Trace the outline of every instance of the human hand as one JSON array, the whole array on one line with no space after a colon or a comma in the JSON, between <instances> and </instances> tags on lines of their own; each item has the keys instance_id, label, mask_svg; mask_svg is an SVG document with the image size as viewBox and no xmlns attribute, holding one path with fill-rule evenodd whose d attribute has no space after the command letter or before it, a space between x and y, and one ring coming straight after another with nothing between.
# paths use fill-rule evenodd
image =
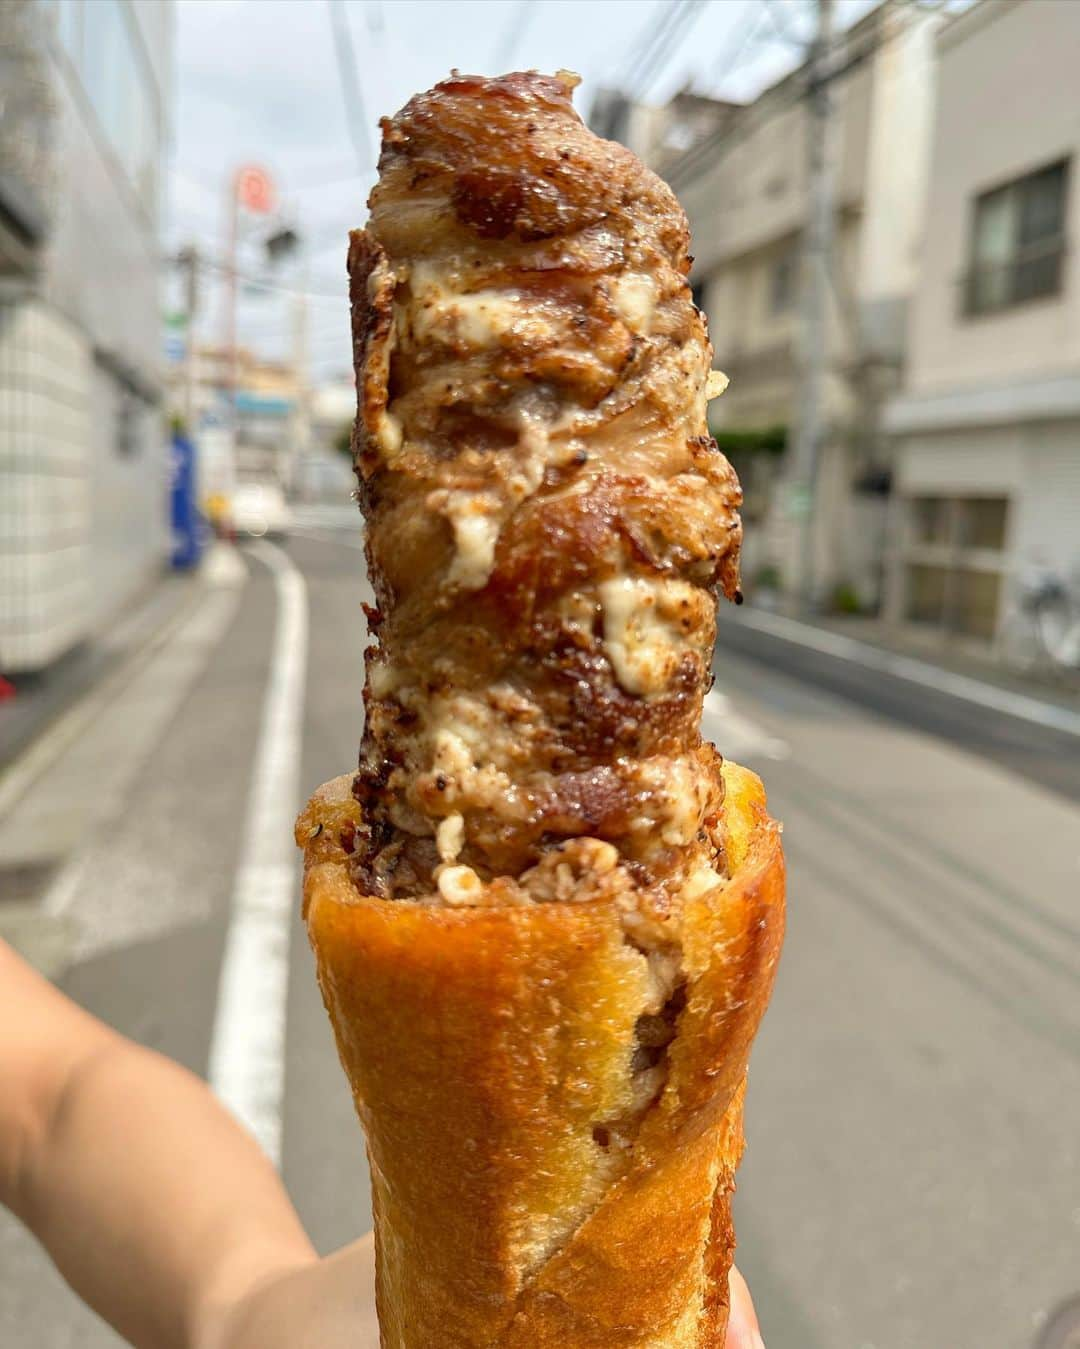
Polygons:
<instances>
[{"instance_id":1,"label":"human hand","mask_svg":"<svg viewBox=\"0 0 1080 1349\"><path fill-rule=\"evenodd\" d=\"M327 1258L303 1266L260 1283L224 1321L219 1336L214 1336L204 1349L324 1349L379 1349L379 1336L374 1293L374 1249L372 1233ZM733 1268L730 1278L730 1318L724 1349L764 1349L752 1300L745 1279Z\"/></svg>"}]
</instances>

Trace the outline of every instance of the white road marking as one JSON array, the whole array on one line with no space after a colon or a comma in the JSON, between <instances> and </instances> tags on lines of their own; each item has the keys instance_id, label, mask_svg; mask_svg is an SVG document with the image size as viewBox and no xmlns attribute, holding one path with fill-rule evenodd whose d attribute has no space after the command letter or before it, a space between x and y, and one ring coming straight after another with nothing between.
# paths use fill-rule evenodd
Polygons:
<instances>
[{"instance_id":1,"label":"white road marking","mask_svg":"<svg viewBox=\"0 0 1080 1349\"><path fill-rule=\"evenodd\" d=\"M254 1135L276 1166L280 1164L290 923L297 894L298 861L292 838L293 819L298 807L299 770L308 644L308 612L305 580L282 549L262 540L249 548L273 573L278 605L269 677L264 700L219 986L209 1061L209 1082L220 1099Z\"/></svg>"},{"instance_id":2,"label":"white road marking","mask_svg":"<svg viewBox=\"0 0 1080 1349\"><path fill-rule=\"evenodd\" d=\"M790 751L787 742L771 734L752 719L734 710L729 698L714 688L705 696L702 725L705 736L714 742L725 758L752 766L754 760L763 758L775 761L787 758Z\"/></svg>"},{"instance_id":3,"label":"white road marking","mask_svg":"<svg viewBox=\"0 0 1080 1349\"><path fill-rule=\"evenodd\" d=\"M1010 716L1075 736L1080 736L1080 713L956 673L914 658L887 651L844 635L831 632L779 615L744 609L738 621L753 629L841 659L892 675L916 684Z\"/></svg>"}]
</instances>

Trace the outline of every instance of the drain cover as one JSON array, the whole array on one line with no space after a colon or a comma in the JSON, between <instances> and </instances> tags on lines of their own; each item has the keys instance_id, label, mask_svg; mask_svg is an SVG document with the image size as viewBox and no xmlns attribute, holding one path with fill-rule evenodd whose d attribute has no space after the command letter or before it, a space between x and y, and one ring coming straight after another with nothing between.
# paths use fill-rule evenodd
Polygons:
<instances>
[{"instance_id":1,"label":"drain cover","mask_svg":"<svg viewBox=\"0 0 1080 1349\"><path fill-rule=\"evenodd\" d=\"M1036 1342L1034 1349L1080 1349L1080 1295L1070 1299L1057 1308L1050 1318Z\"/></svg>"}]
</instances>

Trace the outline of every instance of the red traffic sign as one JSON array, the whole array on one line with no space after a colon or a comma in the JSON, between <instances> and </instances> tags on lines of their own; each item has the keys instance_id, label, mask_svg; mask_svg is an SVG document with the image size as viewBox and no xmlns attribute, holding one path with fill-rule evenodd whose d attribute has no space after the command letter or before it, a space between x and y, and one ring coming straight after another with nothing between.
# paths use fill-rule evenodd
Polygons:
<instances>
[{"instance_id":1,"label":"red traffic sign","mask_svg":"<svg viewBox=\"0 0 1080 1349\"><path fill-rule=\"evenodd\" d=\"M249 211L259 214L267 214L273 211L276 203L276 192L273 181L266 170L258 166L249 165L238 169L236 176L236 194L238 202Z\"/></svg>"}]
</instances>

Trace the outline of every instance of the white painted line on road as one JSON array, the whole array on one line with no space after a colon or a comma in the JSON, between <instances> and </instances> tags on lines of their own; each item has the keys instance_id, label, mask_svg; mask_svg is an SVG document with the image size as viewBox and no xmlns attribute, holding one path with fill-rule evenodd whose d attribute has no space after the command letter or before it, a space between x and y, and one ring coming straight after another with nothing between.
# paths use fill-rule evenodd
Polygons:
<instances>
[{"instance_id":1,"label":"white painted line on road","mask_svg":"<svg viewBox=\"0 0 1080 1349\"><path fill-rule=\"evenodd\" d=\"M898 677L907 681L1010 716L1072 735L1080 737L1080 713L956 673L917 659L899 654L780 615L744 609L736 621L752 629L843 660Z\"/></svg>"},{"instance_id":2,"label":"white painted line on road","mask_svg":"<svg viewBox=\"0 0 1080 1349\"><path fill-rule=\"evenodd\" d=\"M740 761L761 758L777 761L787 758L790 752L788 742L772 735L752 719L735 711L729 698L714 688L705 696L702 729L712 739L725 758Z\"/></svg>"},{"instance_id":3,"label":"white painted line on road","mask_svg":"<svg viewBox=\"0 0 1080 1349\"><path fill-rule=\"evenodd\" d=\"M308 645L308 608L305 580L283 550L263 540L249 550L273 572L278 611L238 867L235 879L211 1041L208 1078L219 1098L255 1136L275 1165L280 1165L284 1079L289 933L297 891L298 865L292 838L293 821L298 806L299 770Z\"/></svg>"}]
</instances>

